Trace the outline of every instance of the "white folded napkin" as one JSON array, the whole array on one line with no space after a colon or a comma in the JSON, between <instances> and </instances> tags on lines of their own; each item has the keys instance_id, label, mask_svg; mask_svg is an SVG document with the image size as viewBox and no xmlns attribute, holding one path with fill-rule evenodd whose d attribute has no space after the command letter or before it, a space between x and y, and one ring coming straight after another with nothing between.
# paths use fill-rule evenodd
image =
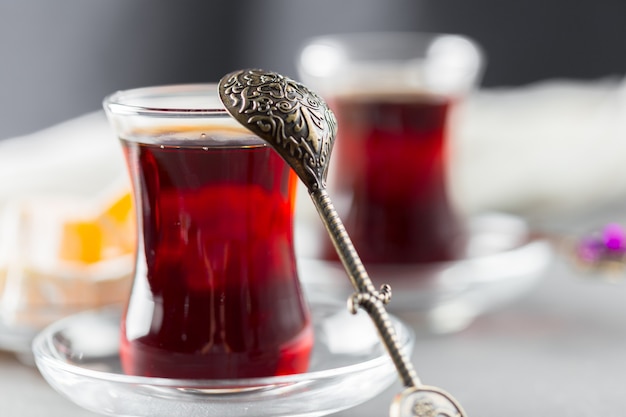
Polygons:
<instances>
[{"instance_id":1,"label":"white folded napkin","mask_svg":"<svg viewBox=\"0 0 626 417\"><path fill-rule=\"evenodd\" d=\"M80 197L91 197L107 189L112 184L127 179L122 151L120 146L102 111L87 114L29 135L0 140L0 203L14 198L46 195Z\"/></svg>"},{"instance_id":2,"label":"white folded napkin","mask_svg":"<svg viewBox=\"0 0 626 417\"><path fill-rule=\"evenodd\" d=\"M624 169L626 158L626 83L619 79L604 79L591 82L580 82L568 80L550 80L519 88L483 90L471 95L462 112L453 145L452 186L461 205L466 211L503 210L523 213L536 212L553 214L564 211L588 210L614 200L626 198L626 173Z\"/></svg>"}]
</instances>

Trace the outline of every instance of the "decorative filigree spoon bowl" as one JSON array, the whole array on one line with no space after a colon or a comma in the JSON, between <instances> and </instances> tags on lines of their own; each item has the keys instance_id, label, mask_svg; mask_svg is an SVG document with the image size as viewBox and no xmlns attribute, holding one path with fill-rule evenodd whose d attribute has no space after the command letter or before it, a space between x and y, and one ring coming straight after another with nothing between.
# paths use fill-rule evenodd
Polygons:
<instances>
[{"instance_id":1,"label":"decorative filigree spoon bowl","mask_svg":"<svg viewBox=\"0 0 626 417\"><path fill-rule=\"evenodd\" d=\"M412 364L400 348L396 332L385 307L391 298L391 288L384 284L380 290L376 290L363 265L334 207L326 188L326 179L337 128L336 118L323 99L300 83L276 73L255 69L245 69L228 74L219 81L219 95L227 111L240 123L272 146L292 168L306 187L332 241L342 263L356 291L348 300L348 308L354 315L361 307L370 315L406 389L392 401L391 417L422 417L439 415L464 417L465 413L460 405L451 395L440 389L422 385Z\"/></svg>"}]
</instances>

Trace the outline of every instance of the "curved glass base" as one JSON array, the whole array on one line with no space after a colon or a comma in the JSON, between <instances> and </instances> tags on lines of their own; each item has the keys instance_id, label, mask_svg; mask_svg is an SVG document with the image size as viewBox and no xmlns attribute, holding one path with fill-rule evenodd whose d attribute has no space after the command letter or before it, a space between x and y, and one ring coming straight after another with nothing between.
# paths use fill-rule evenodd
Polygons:
<instances>
[{"instance_id":1,"label":"curved glass base","mask_svg":"<svg viewBox=\"0 0 626 417\"><path fill-rule=\"evenodd\" d=\"M374 285L391 284L393 298L388 306L389 311L409 321L417 331L444 333L462 330L478 316L506 304L530 290L542 275L553 258L553 247L548 241L532 237L524 221L515 216L494 213L472 218L469 223L469 239L466 257L455 261L442 263L398 265L387 264L365 265ZM300 277L308 294L332 294L340 298L347 297L354 291L342 265L338 262L332 262L302 256L299 260ZM301 235L299 239L309 239Z\"/></svg>"},{"instance_id":2,"label":"curved glass base","mask_svg":"<svg viewBox=\"0 0 626 417\"><path fill-rule=\"evenodd\" d=\"M78 405L95 412L108 415L159 417L212 417L233 417L254 415L258 417L303 416L322 416L355 406L379 394L397 380L397 372L386 352L370 319L364 311L352 316L343 305L331 302L313 302L312 307L315 336L315 344L312 355L310 369L307 373L276 377L223 380L186 380L130 376L122 373L118 353L120 311L112 309L88 312L67 318L50 326L37 336L33 344L33 350L37 366L50 385ZM397 319L393 318L402 348L410 356L414 341L413 331Z\"/></svg>"}]
</instances>

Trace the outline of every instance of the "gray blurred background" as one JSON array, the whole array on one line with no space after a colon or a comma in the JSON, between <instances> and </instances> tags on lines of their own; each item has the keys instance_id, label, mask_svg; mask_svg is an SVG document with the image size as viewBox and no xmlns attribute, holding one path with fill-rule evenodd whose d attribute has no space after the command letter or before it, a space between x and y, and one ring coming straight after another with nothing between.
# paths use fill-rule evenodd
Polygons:
<instances>
[{"instance_id":1,"label":"gray blurred background","mask_svg":"<svg viewBox=\"0 0 626 417\"><path fill-rule=\"evenodd\" d=\"M177 0L0 0L0 139L29 133L100 108L101 98L114 90L156 84L191 82L215 82L226 72L242 67L263 67L295 77L295 58L299 47L307 37L326 33L375 30L411 30L461 33L474 38L484 47L488 61L482 87L516 86L553 78L592 79L623 74L626 70L626 2L603 0L532 0L521 2L507 2L495 0L317 0L211 1Z\"/></svg>"}]
</instances>

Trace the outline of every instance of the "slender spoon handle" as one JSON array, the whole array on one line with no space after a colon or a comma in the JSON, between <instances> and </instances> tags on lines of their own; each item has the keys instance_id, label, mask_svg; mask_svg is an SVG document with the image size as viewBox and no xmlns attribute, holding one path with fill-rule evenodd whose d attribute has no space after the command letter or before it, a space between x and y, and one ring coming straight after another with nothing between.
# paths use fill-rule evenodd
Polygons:
<instances>
[{"instance_id":1,"label":"slender spoon handle","mask_svg":"<svg viewBox=\"0 0 626 417\"><path fill-rule=\"evenodd\" d=\"M415 369L400 347L397 335L384 305L389 301L391 294L390 287L384 285L380 291L376 291L374 286L367 273L340 218L337 213L326 189L316 189L309 193L342 262L357 292L349 300L350 309L353 314L357 312L357 306L362 307L370 316L394 364L405 387L415 387L421 385Z\"/></svg>"}]
</instances>

